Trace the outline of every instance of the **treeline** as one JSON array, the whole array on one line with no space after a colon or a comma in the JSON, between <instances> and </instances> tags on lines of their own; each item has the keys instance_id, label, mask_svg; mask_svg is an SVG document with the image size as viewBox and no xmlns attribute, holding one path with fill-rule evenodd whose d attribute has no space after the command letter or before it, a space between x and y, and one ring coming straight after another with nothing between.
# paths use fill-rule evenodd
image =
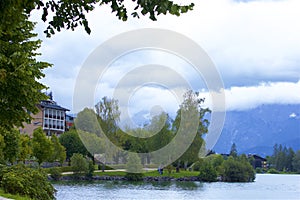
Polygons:
<instances>
[{"instance_id":1,"label":"treeline","mask_svg":"<svg viewBox=\"0 0 300 200\"><path fill-rule=\"evenodd\" d=\"M8 165L13 165L17 163L25 163L25 161L35 160L40 166L44 162L58 162L61 164L65 161L66 157L66 151L64 146L60 143L58 138L54 135L49 138L47 138L45 134L41 128L36 129L33 133L33 137L31 139L28 135L20 134L17 129L12 129L9 131L0 127L0 164Z\"/></svg>"},{"instance_id":2,"label":"treeline","mask_svg":"<svg viewBox=\"0 0 300 200\"><path fill-rule=\"evenodd\" d=\"M95 110L86 108L78 114L75 123L76 129L88 150L91 154L95 155L104 154L105 158L100 159L104 163L115 164L126 163L127 157L127 152L143 153L140 158L142 164L149 164L154 162L159 163L155 157L151 153L164 147L168 144L173 143L174 148L160 157L165 157L165 160L170 160L175 161L179 169L181 167L187 169L188 166L197 161L200 149L205 145L202 136L207 133L209 123L205 116L211 110L201 107L204 100L198 97L199 94L192 91L187 91L184 96L184 99L178 110L174 121L169 117L167 113L161 113L160 115L154 116L149 124L142 128L133 129L129 127L124 131L118 126L120 115L118 101L104 97L95 105ZM109 143L123 150L114 149L107 146ZM172 152L178 152L179 158L172 157ZM192 137L191 142L188 144L188 137ZM182 135L177 133L181 131ZM174 140L175 136L178 139ZM68 147L67 154L68 156Z\"/></svg>"},{"instance_id":3,"label":"treeline","mask_svg":"<svg viewBox=\"0 0 300 200\"><path fill-rule=\"evenodd\" d=\"M295 172L300 173L300 150L296 151L296 152L291 148L287 148L286 146L275 144L273 148L273 152L272 156L268 156L267 159L269 167L269 168L274 169L281 172ZM273 170L273 174L277 172Z\"/></svg>"}]
</instances>

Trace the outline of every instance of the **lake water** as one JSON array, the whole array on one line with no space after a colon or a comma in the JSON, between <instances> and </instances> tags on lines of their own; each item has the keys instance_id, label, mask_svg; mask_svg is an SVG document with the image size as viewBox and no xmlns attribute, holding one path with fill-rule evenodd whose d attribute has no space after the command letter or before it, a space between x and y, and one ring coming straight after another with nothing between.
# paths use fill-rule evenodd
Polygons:
<instances>
[{"instance_id":1,"label":"lake water","mask_svg":"<svg viewBox=\"0 0 300 200\"><path fill-rule=\"evenodd\" d=\"M211 183L189 182L168 182L136 183L120 181L99 181L90 183L86 182L66 182L53 185L57 190L56 196L58 200L64 200L68 199L73 200L98 199L137 199L141 200L152 199L228 199L300 199L300 175L283 175L261 174L257 174L255 182L249 183L225 183L221 182Z\"/></svg>"}]
</instances>

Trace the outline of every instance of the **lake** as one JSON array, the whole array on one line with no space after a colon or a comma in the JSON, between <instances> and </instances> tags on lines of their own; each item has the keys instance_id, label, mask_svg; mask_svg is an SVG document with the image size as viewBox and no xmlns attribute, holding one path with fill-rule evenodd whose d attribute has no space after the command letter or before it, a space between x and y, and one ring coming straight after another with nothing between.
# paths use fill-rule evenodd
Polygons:
<instances>
[{"instance_id":1,"label":"lake","mask_svg":"<svg viewBox=\"0 0 300 200\"><path fill-rule=\"evenodd\" d=\"M146 183L142 182L136 183L121 181L108 181L86 182L65 182L53 184L57 191L56 196L58 200L63 200L70 199L74 200L97 199L161 199L300 199L300 175L257 174L255 182L249 183L227 183L219 182L211 183L189 182L154 182Z\"/></svg>"}]
</instances>

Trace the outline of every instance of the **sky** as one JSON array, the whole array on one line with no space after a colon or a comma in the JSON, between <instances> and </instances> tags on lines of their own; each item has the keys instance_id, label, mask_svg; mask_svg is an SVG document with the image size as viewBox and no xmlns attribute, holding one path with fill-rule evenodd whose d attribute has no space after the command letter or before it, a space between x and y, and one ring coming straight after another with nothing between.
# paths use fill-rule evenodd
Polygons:
<instances>
[{"instance_id":1,"label":"sky","mask_svg":"<svg viewBox=\"0 0 300 200\"><path fill-rule=\"evenodd\" d=\"M254 0L250 1L218 0L196 0L194 10L180 16L159 16L157 21L153 22L146 16L139 19L130 17L126 22L119 21L109 8L104 6L96 9L87 16L92 33L88 35L81 26L74 31L64 30L47 39L43 33L46 25L40 22L37 13L33 14L33 19L38 22L36 30L43 41L40 51L42 55L39 59L53 64L53 67L45 70L46 77L40 81L48 86L58 104L70 109L72 114L81 110L73 107L73 98L76 82L81 69L91 53L99 46L113 37L126 32L146 28L158 28L174 31L196 42L207 54L220 74L224 84L226 110L246 110L265 104L300 104L300 23L299 0ZM169 71L162 67L151 71L144 68L143 72L136 72L137 67L154 64L168 67L188 82L193 90L200 91L200 96L206 98L205 105L211 106L210 94L205 79L196 73L192 65L181 57L166 51L154 49L143 49L119 57L112 61L98 81L94 91L94 99L86 107L91 107L104 96L112 97L116 89L122 94L129 90L128 84L136 85L126 105L122 103L121 108L126 108L131 116L142 110L154 111L158 108L174 115L182 99L174 94L179 89L184 90L176 75L170 75ZM160 80L167 80L168 86L159 83L139 85L145 78L145 74L154 76ZM127 82L119 87L118 83L125 77L132 81ZM178 1L183 3L188 1Z\"/></svg>"}]
</instances>

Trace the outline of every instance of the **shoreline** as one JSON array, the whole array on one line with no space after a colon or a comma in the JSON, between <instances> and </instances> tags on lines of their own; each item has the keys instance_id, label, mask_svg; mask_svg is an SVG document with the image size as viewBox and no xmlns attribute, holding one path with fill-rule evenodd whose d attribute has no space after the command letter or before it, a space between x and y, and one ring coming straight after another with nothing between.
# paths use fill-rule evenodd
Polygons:
<instances>
[{"instance_id":1,"label":"shoreline","mask_svg":"<svg viewBox=\"0 0 300 200\"><path fill-rule=\"evenodd\" d=\"M108 175L101 176L97 175L92 177L88 177L84 176L75 177L71 175L72 176L63 176L58 179L59 180L54 180L52 177L48 176L48 180L51 181L96 181L132 181L130 180L124 176L106 176ZM195 181L201 181L201 179L200 178L196 176L184 177L177 178L165 176L157 177L147 176L143 176L140 181L149 182L161 182L159 181L181 182L186 181L184 182ZM221 180L218 178L216 182L220 182Z\"/></svg>"}]
</instances>

